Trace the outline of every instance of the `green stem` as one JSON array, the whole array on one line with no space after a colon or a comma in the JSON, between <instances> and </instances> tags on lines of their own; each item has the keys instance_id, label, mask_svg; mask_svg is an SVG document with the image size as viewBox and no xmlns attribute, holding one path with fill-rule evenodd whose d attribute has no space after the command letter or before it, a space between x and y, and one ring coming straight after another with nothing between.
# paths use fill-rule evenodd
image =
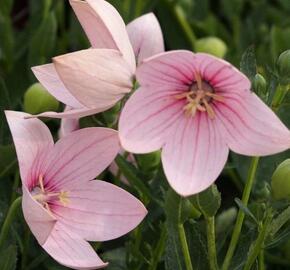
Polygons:
<instances>
[{"instance_id":1,"label":"green stem","mask_svg":"<svg viewBox=\"0 0 290 270\"><path fill-rule=\"evenodd\" d=\"M207 232L207 241L208 251L208 255L210 270L216 270L218 269L217 256L216 251L215 232L215 218L213 217L205 217Z\"/></svg>"},{"instance_id":2,"label":"green stem","mask_svg":"<svg viewBox=\"0 0 290 270\"><path fill-rule=\"evenodd\" d=\"M252 249L251 248L244 267L244 270L251 270L252 266L254 263L260 252L263 248L264 242L267 235L269 225L270 225L272 219L272 215L269 213L268 213L265 221L256 241L255 241L254 245Z\"/></svg>"},{"instance_id":3,"label":"green stem","mask_svg":"<svg viewBox=\"0 0 290 270\"><path fill-rule=\"evenodd\" d=\"M258 270L265 270L265 257L264 250L263 248L260 252L258 259Z\"/></svg>"},{"instance_id":4,"label":"green stem","mask_svg":"<svg viewBox=\"0 0 290 270\"><path fill-rule=\"evenodd\" d=\"M10 201L10 203L11 205L16 198L17 196L17 189L19 185L20 179L19 170L17 170L14 176L14 180L12 189L12 193Z\"/></svg>"},{"instance_id":5,"label":"green stem","mask_svg":"<svg viewBox=\"0 0 290 270\"><path fill-rule=\"evenodd\" d=\"M160 261L160 259L163 253L165 247L166 237L167 235L166 228L163 224L162 232L161 230L161 235L156 247L153 254L152 262L149 267L148 270L156 270Z\"/></svg>"},{"instance_id":6,"label":"green stem","mask_svg":"<svg viewBox=\"0 0 290 270\"><path fill-rule=\"evenodd\" d=\"M179 5L175 4L173 8L174 13L179 23L185 34L187 38L191 44L192 49L195 50L195 44L196 38L194 33L190 25L187 20L183 10Z\"/></svg>"},{"instance_id":7,"label":"green stem","mask_svg":"<svg viewBox=\"0 0 290 270\"><path fill-rule=\"evenodd\" d=\"M243 211L240 208L239 210L236 222L234 228L232 236L229 247L227 251L225 259L221 270L225 270L229 269L230 263L236 248L239 238L245 215ZM242 201L243 205L247 206L254 181L259 161L259 157L253 157L251 161L251 164L249 170L247 179L243 193L242 197Z\"/></svg>"},{"instance_id":8,"label":"green stem","mask_svg":"<svg viewBox=\"0 0 290 270\"><path fill-rule=\"evenodd\" d=\"M182 250L185 262L186 268L186 270L193 270L188 246L185 232L183 224L178 224L178 228L179 236L182 248Z\"/></svg>"},{"instance_id":9,"label":"green stem","mask_svg":"<svg viewBox=\"0 0 290 270\"><path fill-rule=\"evenodd\" d=\"M24 270L26 269L27 255L29 247L30 237L30 231L28 227L29 226L26 226L25 231L24 242L22 254L21 269Z\"/></svg>"},{"instance_id":10,"label":"green stem","mask_svg":"<svg viewBox=\"0 0 290 270\"><path fill-rule=\"evenodd\" d=\"M16 215L18 210L21 203L22 197L18 197L12 204L9 209L5 220L2 226L0 236L0 251L3 247L3 245L4 245L8 235L12 222Z\"/></svg>"}]
</instances>

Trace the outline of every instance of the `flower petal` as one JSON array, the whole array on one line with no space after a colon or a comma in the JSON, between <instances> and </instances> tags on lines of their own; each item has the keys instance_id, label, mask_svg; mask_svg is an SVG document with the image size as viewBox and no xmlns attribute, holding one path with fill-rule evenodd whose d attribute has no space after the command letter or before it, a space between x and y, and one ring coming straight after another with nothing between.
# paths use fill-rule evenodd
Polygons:
<instances>
[{"instance_id":1,"label":"flower petal","mask_svg":"<svg viewBox=\"0 0 290 270\"><path fill-rule=\"evenodd\" d=\"M178 193L183 196L189 196L200 192L206 189L215 181L225 165L229 151L213 120L209 119L206 113L198 113L194 118L190 117L183 117L175 127L174 132L163 148L162 153L162 161L165 174L172 188Z\"/></svg>"},{"instance_id":2,"label":"flower petal","mask_svg":"<svg viewBox=\"0 0 290 270\"><path fill-rule=\"evenodd\" d=\"M60 128L58 134L59 134L59 138L61 138L69 134L74 131L78 130L80 128L79 123L79 119L77 118L73 118L71 119L62 119L61 122ZM68 106L66 106L64 111L70 111L72 108Z\"/></svg>"},{"instance_id":3,"label":"flower petal","mask_svg":"<svg viewBox=\"0 0 290 270\"><path fill-rule=\"evenodd\" d=\"M84 270L93 269L99 269L107 266L107 263L104 263L98 256L88 242L84 240L77 234L72 232L67 228L61 224L62 223L57 222L51 234L47 240L42 246L50 256L52 256L56 261L65 266L70 268L77 269L86 269Z\"/></svg>"},{"instance_id":4,"label":"flower petal","mask_svg":"<svg viewBox=\"0 0 290 270\"><path fill-rule=\"evenodd\" d=\"M65 104L75 108L81 108L83 107L71 94L66 88L62 82L58 74L57 73L53 64L47 64L45 65L44 65L32 67L32 70L34 74L39 81L47 90L52 95L57 99Z\"/></svg>"},{"instance_id":5,"label":"flower petal","mask_svg":"<svg viewBox=\"0 0 290 270\"><path fill-rule=\"evenodd\" d=\"M63 190L67 190L71 186L74 181L84 181L93 179L111 164L120 149L118 134L115 130L104 128L85 128L71 133L58 141L50 152L48 158L42 168L42 173L45 182L46 188L55 190L59 188Z\"/></svg>"},{"instance_id":6,"label":"flower petal","mask_svg":"<svg viewBox=\"0 0 290 270\"><path fill-rule=\"evenodd\" d=\"M134 71L136 66L134 54L126 29L125 23L116 9L112 5L105 1L101 0L88 0L84 1L74 0L70 0L70 3L91 43L94 48L103 48L120 50L124 57Z\"/></svg>"},{"instance_id":7,"label":"flower petal","mask_svg":"<svg viewBox=\"0 0 290 270\"><path fill-rule=\"evenodd\" d=\"M136 72L137 80L141 86L146 87L166 87L172 90L186 90L192 84L194 77L195 70L194 67L194 55L192 52L184 50L177 50L179 51L174 51L162 53L147 59L138 67Z\"/></svg>"},{"instance_id":8,"label":"flower petal","mask_svg":"<svg viewBox=\"0 0 290 270\"><path fill-rule=\"evenodd\" d=\"M127 25L127 30L131 43L132 44L137 62L140 63L144 59L152 56L159 53L164 52L164 43L162 31L159 23L156 17L153 13L149 13L139 17Z\"/></svg>"},{"instance_id":9,"label":"flower petal","mask_svg":"<svg viewBox=\"0 0 290 270\"><path fill-rule=\"evenodd\" d=\"M55 226L56 220L50 213L31 196L27 188L23 184L22 188L23 192L22 205L24 217L29 227L41 246L46 241L54 227Z\"/></svg>"},{"instance_id":10,"label":"flower petal","mask_svg":"<svg viewBox=\"0 0 290 270\"><path fill-rule=\"evenodd\" d=\"M78 182L69 189L68 194L68 204L64 206L61 202L55 201L51 208L58 221L64 224L71 230L79 235L83 238L89 241L105 241L117 238L127 233L135 228L143 219L147 213L145 208L142 203L129 193L118 187L103 181L95 180L87 182Z\"/></svg>"},{"instance_id":11,"label":"flower petal","mask_svg":"<svg viewBox=\"0 0 290 270\"><path fill-rule=\"evenodd\" d=\"M80 109L72 109L67 111L61 112L46 112L35 115L30 115L25 118L47 117L49 118L64 119L73 119L80 118L91 115L97 114L97 113L105 111L111 107L111 106L103 107L101 107L89 109L89 108L84 107Z\"/></svg>"},{"instance_id":12,"label":"flower petal","mask_svg":"<svg viewBox=\"0 0 290 270\"><path fill-rule=\"evenodd\" d=\"M230 149L240 154L254 156L263 156L278 153L287 149L290 147L290 133L288 129L270 109L253 93L246 91L238 93L239 92L224 94L225 102L216 103L215 109L218 126L226 140Z\"/></svg>"},{"instance_id":13,"label":"flower petal","mask_svg":"<svg viewBox=\"0 0 290 270\"><path fill-rule=\"evenodd\" d=\"M43 122L38 119L23 119L26 117L31 115L25 113L12 111L5 111L6 116L10 129L16 149L19 165L21 177L24 185L29 188L32 186L35 177L39 168L39 164L41 164L46 157L46 153L53 147L54 142L50 132L47 126Z\"/></svg>"},{"instance_id":14,"label":"flower petal","mask_svg":"<svg viewBox=\"0 0 290 270\"><path fill-rule=\"evenodd\" d=\"M57 72L71 94L85 106L89 108L102 108L115 105L114 104L118 101L127 93L131 91L132 87L132 81L133 73L128 65L118 51L106 49L88 49L60 56L53 58Z\"/></svg>"},{"instance_id":15,"label":"flower petal","mask_svg":"<svg viewBox=\"0 0 290 270\"><path fill-rule=\"evenodd\" d=\"M119 132L121 144L125 150L135 153L146 153L155 151L161 148L165 141L167 134L172 130L172 126L183 113L183 102L174 97L178 92L162 90L158 91L157 89L149 89L141 87L132 95L124 107L121 114L119 124Z\"/></svg>"},{"instance_id":16,"label":"flower petal","mask_svg":"<svg viewBox=\"0 0 290 270\"><path fill-rule=\"evenodd\" d=\"M251 83L249 79L242 73L236 68L232 65L224 60L208 54L202 53L196 53L194 56L194 67L195 69L205 81L206 81L214 88L216 92L234 92L244 90L251 90Z\"/></svg>"}]
</instances>

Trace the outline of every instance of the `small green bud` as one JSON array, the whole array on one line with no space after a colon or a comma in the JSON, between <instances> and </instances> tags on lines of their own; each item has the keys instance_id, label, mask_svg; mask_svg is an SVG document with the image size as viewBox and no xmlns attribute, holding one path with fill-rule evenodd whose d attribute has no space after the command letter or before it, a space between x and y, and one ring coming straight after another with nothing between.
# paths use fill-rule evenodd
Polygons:
<instances>
[{"instance_id":1,"label":"small green bud","mask_svg":"<svg viewBox=\"0 0 290 270\"><path fill-rule=\"evenodd\" d=\"M290 81L290 50L287 50L280 54L279 58L278 56L277 64L277 68L280 79L280 82L283 84L288 84Z\"/></svg>"},{"instance_id":2,"label":"small green bud","mask_svg":"<svg viewBox=\"0 0 290 270\"><path fill-rule=\"evenodd\" d=\"M28 88L24 95L24 111L31 114L37 114L48 111L57 111L59 106L59 102L39 83L35 83Z\"/></svg>"},{"instance_id":3,"label":"small green bud","mask_svg":"<svg viewBox=\"0 0 290 270\"><path fill-rule=\"evenodd\" d=\"M137 162L141 169L147 172L148 172L152 171L156 169L160 163L161 156L161 152L159 151L155 151L157 152L154 152L146 154L141 154L136 156Z\"/></svg>"},{"instance_id":4,"label":"small green bud","mask_svg":"<svg viewBox=\"0 0 290 270\"><path fill-rule=\"evenodd\" d=\"M280 164L275 171L272 177L271 185L272 189L272 194L274 198L274 199L278 200L283 199L290 199L290 159L287 159Z\"/></svg>"},{"instance_id":5,"label":"small green bud","mask_svg":"<svg viewBox=\"0 0 290 270\"><path fill-rule=\"evenodd\" d=\"M254 91L260 96L265 97L267 94L267 83L265 79L260 73L256 74L253 80L252 85Z\"/></svg>"},{"instance_id":6,"label":"small green bud","mask_svg":"<svg viewBox=\"0 0 290 270\"><path fill-rule=\"evenodd\" d=\"M227 46L224 41L216 37L205 37L207 38L202 38L197 40L195 43L195 51L198 52L203 52L211 54L217 57L222 58L224 57L227 51Z\"/></svg>"}]
</instances>

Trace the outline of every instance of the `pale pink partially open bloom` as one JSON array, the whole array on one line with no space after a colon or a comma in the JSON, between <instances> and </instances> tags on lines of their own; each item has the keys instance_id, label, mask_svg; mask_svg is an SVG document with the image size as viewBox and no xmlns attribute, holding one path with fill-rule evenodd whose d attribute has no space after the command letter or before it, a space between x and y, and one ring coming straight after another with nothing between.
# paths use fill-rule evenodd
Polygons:
<instances>
[{"instance_id":1,"label":"pale pink partially open bloom","mask_svg":"<svg viewBox=\"0 0 290 270\"><path fill-rule=\"evenodd\" d=\"M137 70L137 77L140 87L131 97L122 111L119 124L119 132L122 146L125 150L135 153L146 153L155 151L162 148L162 161L165 173L171 186L181 195L186 196L197 193L207 188L215 181L225 165L230 150L240 154L252 156L261 156L273 154L286 150L290 145L290 132L270 109L250 90L251 84L247 77L230 64L218 58L205 54L200 53L194 54L188 51L172 51L147 59Z\"/></svg>"},{"instance_id":2,"label":"pale pink partially open bloom","mask_svg":"<svg viewBox=\"0 0 290 270\"><path fill-rule=\"evenodd\" d=\"M70 0L70 3L78 18L92 46L92 48L67 54L53 58L53 63L34 67L32 69L35 75L42 85L56 98L73 109L61 113L49 112L38 115L42 116L60 118L78 118L104 111L112 107L127 94L132 90L136 63L145 58L164 51L164 45L162 33L158 22L155 16L151 13L140 17L130 23L126 29L125 24L117 10L110 4L103 0L88 0L84 1L76 0Z\"/></svg>"},{"instance_id":3,"label":"pale pink partially open bloom","mask_svg":"<svg viewBox=\"0 0 290 270\"><path fill-rule=\"evenodd\" d=\"M41 246L57 261L61 264L74 269L97 269L108 265L101 260L87 241L104 241L116 238L127 233L136 227L142 220L146 214L146 210L141 202L125 191L111 184L98 180L92 180L98 175L112 162L120 149L117 131L105 128L88 128L75 131L64 137L55 144L47 126L38 119L23 119L29 115L20 112L6 111L6 116L13 138L18 158L23 188L22 206L25 219L35 237Z\"/></svg>"}]
</instances>

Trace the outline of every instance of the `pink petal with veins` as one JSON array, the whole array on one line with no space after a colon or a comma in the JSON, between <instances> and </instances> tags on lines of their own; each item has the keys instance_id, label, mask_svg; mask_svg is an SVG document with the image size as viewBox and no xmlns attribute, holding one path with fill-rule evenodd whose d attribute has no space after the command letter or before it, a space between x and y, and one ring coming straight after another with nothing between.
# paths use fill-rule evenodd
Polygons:
<instances>
[{"instance_id":1,"label":"pink petal with veins","mask_svg":"<svg viewBox=\"0 0 290 270\"><path fill-rule=\"evenodd\" d=\"M164 170L170 184L176 192L183 196L188 196L202 191L209 187L217 178L226 163L229 151L224 139L217 128L215 122L210 119L203 113L198 113L194 118L188 117L184 117L174 126L174 131L168 139L162 151L162 161Z\"/></svg>"},{"instance_id":2,"label":"pink petal with veins","mask_svg":"<svg viewBox=\"0 0 290 270\"><path fill-rule=\"evenodd\" d=\"M95 48L103 48L119 50L123 54L124 58L128 63L133 71L135 71L136 65L134 54L126 29L125 23L118 12L111 4L106 1L102 0L88 0L84 1L74 0L70 0L70 3L90 41L94 49Z\"/></svg>"},{"instance_id":3,"label":"pink petal with veins","mask_svg":"<svg viewBox=\"0 0 290 270\"><path fill-rule=\"evenodd\" d=\"M93 179L101 173L104 169L110 165L116 156L120 149L120 145L117 131L107 128L84 128L71 133L58 141L50 152L48 158L44 163L42 167L42 173L45 179L45 184L48 189L53 189L57 187L70 187L74 181L80 182Z\"/></svg>"},{"instance_id":4,"label":"pink petal with veins","mask_svg":"<svg viewBox=\"0 0 290 270\"><path fill-rule=\"evenodd\" d=\"M119 124L120 141L124 149L131 152L138 153L146 153L155 151L161 148L164 144L166 142L167 136L173 128L174 123L183 116L182 108L184 103L178 100L174 96L180 92L163 90L151 89L141 87L134 93L126 104L121 113Z\"/></svg>"},{"instance_id":5,"label":"pink petal with veins","mask_svg":"<svg viewBox=\"0 0 290 270\"><path fill-rule=\"evenodd\" d=\"M54 143L50 132L46 125L37 119L33 119L25 120L24 118L31 115L25 113L12 111L5 111L6 118L12 135L16 150L19 163L20 172L23 183L28 189L33 185L34 179L36 175L39 171L39 167L38 165L46 159L46 155L52 148Z\"/></svg>"},{"instance_id":6,"label":"pink petal with veins","mask_svg":"<svg viewBox=\"0 0 290 270\"><path fill-rule=\"evenodd\" d=\"M159 23L156 17L153 13L149 13L139 17L127 25L127 30L131 43L132 44L137 62L139 65L143 59L147 58L159 53L164 52L164 43L162 31Z\"/></svg>"},{"instance_id":7,"label":"pink petal with veins","mask_svg":"<svg viewBox=\"0 0 290 270\"><path fill-rule=\"evenodd\" d=\"M118 51L106 49L89 49L58 56L53 59L56 69L61 79L66 87L75 98L86 107L92 109L101 109L114 106L125 94L130 92L132 88L133 71L131 69Z\"/></svg>"},{"instance_id":8,"label":"pink petal with veins","mask_svg":"<svg viewBox=\"0 0 290 270\"><path fill-rule=\"evenodd\" d=\"M63 118L65 119L61 119L61 123L60 128L58 132L59 138L61 138L69 134L74 131L78 130L80 128L79 123L79 119L77 118L67 119ZM66 106L64 112L66 112L72 110L72 108L68 106Z\"/></svg>"},{"instance_id":9,"label":"pink petal with veins","mask_svg":"<svg viewBox=\"0 0 290 270\"><path fill-rule=\"evenodd\" d=\"M39 81L49 92L52 95L57 99L65 104L75 108L81 108L84 106L78 102L71 94L66 88L62 82L60 78L55 69L54 64L47 64L45 65L44 65L32 67L32 70L34 74Z\"/></svg>"},{"instance_id":10,"label":"pink petal with veins","mask_svg":"<svg viewBox=\"0 0 290 270\"><path fill-rule=\"evenodd\" d=\"M67 267L75 269L82 269L86 270L91 269L98 269L106 267L109 263L104 263L95 252L88 242L87 242L81 237L77 234L71 231L65 226L58 221L47 240L43 245L43 247L46 251L51 256L57 261L61 264Z\"/></svg>"},{"instance_id":11,"label":"pink petal with veins","mask_svg":"<svg viewBox=\"0 0 290 270\"><path fill-rule=\"evenodd\" d=\"M127 192L120 188L111 184L98 180L94 180L87 182L80 182L73 184L71 188L67 186L63 187L69 189L68 194L69 203L65 207L59 202L54 203L51 208L58 221L64 224L72 231L89 241L105 241L117 238L127 233L136 227L143 219L147 213L147 211L141 202Z\"/></svg>"},{"instance_id":12,"label":"pink petal with veins","mask_svg":"<svg viewBox=\"0 0 290 270\"><path fill-rule=\"evenodd\" d=\"M40 245L44 244L51 233L56 223L56 218L50 213L40 204L32 197L29 191L25 185L22 186L23 194L22 201L22 205L24 217L29 227L33 234L36 238Z\"/></svg>"},{"instance_id":13,"label":"pink petal with veins","mask_svg":"<svg viewBox=\"0 0 290 270\"><path fill-rule=\"evenodd\" d=\"M224 138L225 138L230 149L237 153L250 156L262 156L275 154L290 148L290 132L286 127L279 119L272 110L271 110L253 93L240 91L242 92L228 93L224 95L226 101L216 105L216 119L217 125Z\"/></svg>"}]
</instances>

